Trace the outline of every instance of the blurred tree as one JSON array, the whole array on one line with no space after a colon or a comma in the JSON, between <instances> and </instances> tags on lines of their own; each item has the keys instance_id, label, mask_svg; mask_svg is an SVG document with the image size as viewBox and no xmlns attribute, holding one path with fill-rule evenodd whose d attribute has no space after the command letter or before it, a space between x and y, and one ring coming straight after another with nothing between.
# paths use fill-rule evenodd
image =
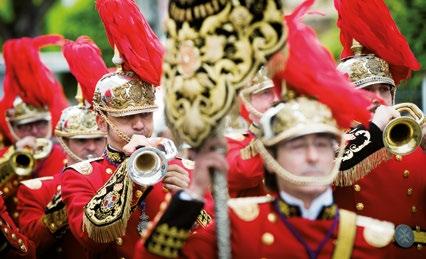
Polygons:
<instances>
[{"instance_id":1,"label":"blurred tree","mask_svg":"<svg viewBox=\"0 0 426 259\"><path fill-rule=\"evenodd\" d=\"M111 58L112 60L113 51L110 46L106 37L103 25L95 8L94 0L75 0L70 4L64 4L59 2L51 8L47 15L47 33L58 33L64 35L66 39L74 40L82 35L87 35L98 45L108 66L112 66Z\"/></svg>"},{"instance_id":2,"label":"blurred tree","mask_svg":"<svg viewBox=\"0 0 426 259\"><path fill-rule=\"evenodd\" d=\"M44 17L53 4L60 1L58 0L0 0L0 38L3 43L6 39L26 36L35 36L43 33L43 29Z\"/></svg>"},{"instance_id":3,"label":"blurred tree","mask_svg":"<svg viewBox=\"0 0 426 259\"><path fill-rule=\"evenodd\" d=\"M398 90L397 101L409 101L414 102L419 105L421 104L421 96L420 91L421 83L425 75L426 61L426 1L422 0L385 0L386 3L391 11L392 15L400 30L407 39L416 57L422 65L421 71L414 72L412 78L402 83Z\"/></svg>"}]
</instances>

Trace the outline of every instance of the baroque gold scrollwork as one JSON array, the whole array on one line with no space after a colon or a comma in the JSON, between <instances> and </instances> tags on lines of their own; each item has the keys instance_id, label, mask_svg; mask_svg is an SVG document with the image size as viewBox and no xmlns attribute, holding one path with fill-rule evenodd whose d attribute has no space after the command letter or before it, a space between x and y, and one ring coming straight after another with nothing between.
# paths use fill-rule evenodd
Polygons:
<instances>
[{"instance_id":1,"label":"baroque gold scrollwork","mask_svg":"<svg viewBox=\"0 0 426 259\"><path fill-rule=\"evenodd\" d=\"M197 147L216 127L231 107L237 91L251 80L262 64L266 62L267 57L282 47L284 43L283 13L281 1L275 0L251 1L199 1L191 7L191 2L180 0L171 2L169 11L171 19L167 21L166 29L168 38L166 44L167 50L163 67L167 119L172 129L181 140Z\"/></svg>"}]
</instances>

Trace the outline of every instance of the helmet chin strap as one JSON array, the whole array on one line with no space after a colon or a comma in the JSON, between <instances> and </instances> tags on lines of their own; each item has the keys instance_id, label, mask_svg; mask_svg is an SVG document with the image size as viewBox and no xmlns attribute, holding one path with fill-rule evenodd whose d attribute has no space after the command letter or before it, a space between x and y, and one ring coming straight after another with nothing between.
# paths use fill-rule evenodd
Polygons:
<instances>
[{"instance_id":1,"label":"helmet chin strap","mask_svg":"<svg viewBox=\"0 0 426 259\"><path fill-rule=\"evenodd\" d=\"M99 109L96 109L98 113L107 123L111 128L121 139L127 143L130 141L130 138L115 125L112 121L108 119L104 112Z\"/></svg>"},{"instance_id":2,"label":"helmet chin strap","mask_svg":"<svg viewBox=\"0 0 426 259\"><path fill-rule=\"evenodd\" d=\"M344 148L340 148L337 156L335 160L335 164L332 170L328 175L324 176L298 176L290 172L282 167L276 160L267 150L259 138L255 140L255 145L258 151L262 157L266 165L271 168L273 172L283 179L287 181L296 185L301 185L305 186L307 185L311 186L320 185L330 185L335 179L339 171L340 166L342 157L345 149ZM341 139L340 147L344 147L344 140L343 135Z\"/></svg>"},{"instance_id":3,"label":"helmet chin strap","mask_svg":"<svg viewBox=\"0 0 426 259\"><path fill-rule=\"evenodd\" d=\"M62 137L57 137L57 139L59 143L67 154L74 160L78 162L80 162L84 160L78 156L67 146Z\"/></svg>"}]
</instances>

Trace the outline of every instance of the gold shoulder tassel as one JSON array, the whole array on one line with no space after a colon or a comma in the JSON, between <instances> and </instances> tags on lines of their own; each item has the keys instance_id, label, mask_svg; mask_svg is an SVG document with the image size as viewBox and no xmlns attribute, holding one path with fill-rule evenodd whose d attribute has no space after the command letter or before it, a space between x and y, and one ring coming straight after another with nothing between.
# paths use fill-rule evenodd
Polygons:
<instances>
[{"instance_id":1,"label":"gold shoulder tassel","mask_svg":"<svg viewBox=\"0 0 426 259\"><path fill-rule=\"evenodd\" d=\"M84 208L83 223L83 231L87 231L88 237L96 242L103 243L113 242L115 239L124 235L126 230L128 221L131 213L131 203L133 195L133 183L129 178L127 172L127 158L106 183L89 202Z\"/></svg>"},{"instance_id":2,"label":"gold shoulder tassel","mask_svg":"<svg viewBox=\"0 0 426 259\"><path fill-rule=\"evenodd\" d=\"M369 156L353 167L347 170L340 171L334 182L335 186L349 186L354 184L360 179L367 175L374 169L379 166L383 162L388 160L393 156L385 149L387 148L382 148Z\"/></svg>"}]
</instances>

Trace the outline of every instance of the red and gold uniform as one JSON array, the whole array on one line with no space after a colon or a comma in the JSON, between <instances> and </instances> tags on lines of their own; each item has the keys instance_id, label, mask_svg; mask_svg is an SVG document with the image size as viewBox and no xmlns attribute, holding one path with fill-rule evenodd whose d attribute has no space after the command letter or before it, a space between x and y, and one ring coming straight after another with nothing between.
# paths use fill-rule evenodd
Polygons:
<instances>
[{"instance_id":1,"label":"red and gold uniform","mask_svg":"<svg viewBox=\"0 0 426 259\"><path fill-rule=\"evenodd\" d=\"M143 189L132 183L123 175L127 175L127 171L117 170L117 166L124 160L124 155L108 148L103 158L92 162L85 161L72 165L64 171L62 179L62 196L67 208L69 226L73 234L84 247L88 257L99 256L103 258L131 258L133 254L133 248L149 220L154 218L158 212L163 201L168 193L166 189L159 183L147 189ZM186 160L175 160L170 163L176 163L189 170L192 165ZM206 219L201 219L200 223L206 225ZM96 217L92 217L90 213L97 213Z\"/></svg>"},{"instance_id":2,"label":"red and gold uniform","mask_svg":"<svg viewBox=\"0 0 426 259\"><path fill-rule=\"evenodd\" d=\"M35 247L34 243L21 233L18 230L12 219L10 217L6 209L3 198L0 196L0 256L3 258L35 258Z\"/></svg>"},{"instance_id":3,"label":"red and gold uniform","mask_svg":"<svg viewBox=\"0 0 426 259\"><path fill-rule=\"evenodd\" d=\"M354 128L347 134L349 142L345 150L340 174L336 180L335 195L337 204L343 208L354 211L362 215L390 221L395 224L395 241L391 247L391 258L422 258L426 257L426 251L423 247L426 243L426 177L424 168L426 163L426 153L419 147L411 152L398 153L397 149L385 146L384 139L388 138L381 129L371 122L368 128L361 126ZM409 78L412 71L419 70L420 65L410 48L408 42L399 30L383 0L375 0L361 3L355 0L335 1L335 5L339 14L338 25L341 31L341 41L343 46L342 61L338 67L341 72L345 73L357 88L364 88L384 86L389 89L392 100L385 105L393 105L397 88L401 81ZM386 44L386 48L381 47Z\"/></svg>"},{"instance_id":4,"label":"red and gold uniform","mask_svg":"<svg viewBox=\"0 0 426 259\"><path fill-rule=\"evenodd\" d=\"M337 209L335 205L324 207L316 220L311 220L300 217L297 212L297 207L288 205L281 198L265 197L231 199L229 203L229 208L232 258L309 258L301 239L314 251L318 249L314 258L330 258L330 254L335 258L384 258L387 250L382 248L391 242L393 233L393 224L357 215L351 212ZM217 258L215 224L210 224L208 228L200 230L189 236L187 226L191 226L190 219L194 219L193 215L197 215L196 208L202 207L199 201L178 198L183 193L179 193L173 199L152 233L145 242L139 241L136 247L137 252L134 258L156 258L160 257L177 258ZM181 222L174 220L172 215L180 215ZM296 236L289 228L297 229ZM173 233L172 228L178 229ZM183 247L178 246L185 242Z\"/></svg>"},{"instance_id":5,"label":"red and gold uniform","mask_svg":"<svg viewBox=\"0 0 426 259\"><path fill-rule=\"evenodd\" d=\"M19 219L19 224L21 232L28 236L35 244L37 248L37 253L38 257L51 258L82 258L84 255L83 249L69 230L67 224L67 218L65 206L61 199L61 187L60 182L61 178L61 174L57 174L53 177L38 178L24 181L18 190L17 197L19 201L17 209L20 214Z\"/></svg>"},{"instance_id":6,"label":"red and gold uniform","mask_svg":"<svg viewBox=\"0 0 426 259\"><path fill-rule=\"evenodd\" d=\"M411 245L404 249L394 242L392 255L396 258L408 256L412 258L423 257L426 253L424 247L426 240L426 209L425 205L426 195L426 177L423 166L426 162L426 153L419 147L411 154L404 156L391 155L383 146L382 133L373 123L368 130L360 126L348 133L352 137L346 155L349 159L344 159L341 166L341 186L336 186L334 191L337 204L342 208L367 216L392 222L395 226L406 225L399 231L405 231ZM355 182L348 179L356 179L357 175L366 175Z\"/></svg>"}]
</instances>

